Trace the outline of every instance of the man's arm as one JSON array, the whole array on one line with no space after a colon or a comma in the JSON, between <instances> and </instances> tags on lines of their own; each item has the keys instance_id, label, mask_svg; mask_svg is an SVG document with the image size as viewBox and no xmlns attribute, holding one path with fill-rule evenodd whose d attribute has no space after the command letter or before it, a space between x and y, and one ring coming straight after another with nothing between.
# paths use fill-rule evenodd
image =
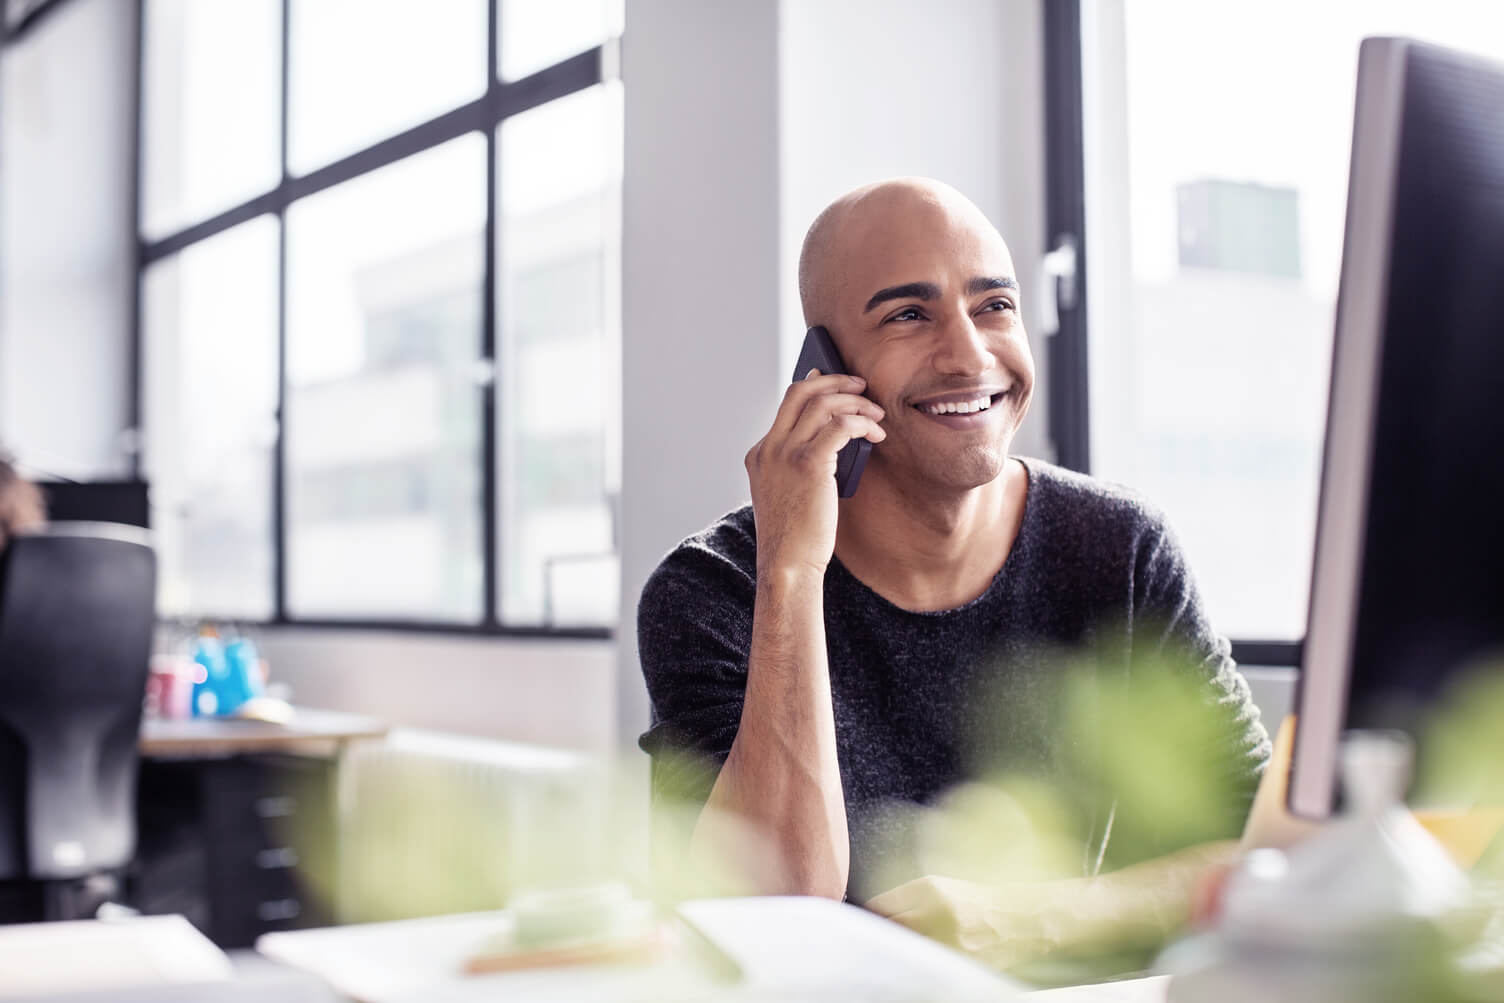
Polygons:
<instances>
[{"instance_id":1,"label":"man's arm","mask_svg":"<svg viewBox=\"0 0 1504 1003\"><path fill-rule=\"evenodd\" d=\"M1220 738L1213 747L1186 751L1208 757L1206 765L1237 790L1241 812L1245 818L1273 748L1248 685L1231 656L1231 644L1213 629L1188 565L1172 530L1160 519L1143 540L1137 564L1134 622L1138 625L1155 625L1162 629L1150 651L1135 651L1136 656L1157 655L1184 666L1193 674L1192 686L1202 687L1208 713L1216 725Z\"/></svg>"},{"instance_id":2,"label":"man's arm","mask_svg":"<svg viewBox=\"0 0 1504 1003\"><path fill-rule=\"evenodd\" d=\"M707 855L737 851L720 823L728 816L766 838L774 849L773 873L760 876L768 893L809 894L838 898L844 895L849 869L849 844L842 786L837 762L823 620L823 577L799 571L759 574L746 690L739 730L694 831L690 852L710 865Z\"/></svg>"},{"instance_id":3,"label":"man's arm","mask_svg":"<svg viewBox=\"0 0 1504 1003\"><path fill-rule=\"evenodd\" d=\"M757 585L744 702L738 732L691 838L691 857L708 863L734 847L723 836L725 818L749 825L772 845L771 873L764 877L765 892L843 897L849 876L849 835L838 763L824 628L823 579L834 548L837 508L834 474L838 450L857 436L881 441L883 410L859 394L865 383L858 377L832 375L807 378L790 386L769 433L746 456L757 529Z\"/></svg>"}]
</instances>

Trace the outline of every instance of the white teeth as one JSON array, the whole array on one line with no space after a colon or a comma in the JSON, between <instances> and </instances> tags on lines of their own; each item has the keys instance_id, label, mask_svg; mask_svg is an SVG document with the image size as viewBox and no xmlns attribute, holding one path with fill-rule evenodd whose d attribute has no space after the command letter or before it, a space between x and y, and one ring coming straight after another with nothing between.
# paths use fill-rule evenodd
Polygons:
<instances>
[{"instance_id":1,"label":"white teeth","mask_svg":"<svg viewBox=\"0 0 1504 1003\"><path fill-rule=\"evenodd\" d=\"M978 412L990 408L991 404L990 397L985 396L971 401L959 402L949 402L923 406L922 410L927 413L936 415L947 414L966 414Z\"/></svg>"}]
</instances>

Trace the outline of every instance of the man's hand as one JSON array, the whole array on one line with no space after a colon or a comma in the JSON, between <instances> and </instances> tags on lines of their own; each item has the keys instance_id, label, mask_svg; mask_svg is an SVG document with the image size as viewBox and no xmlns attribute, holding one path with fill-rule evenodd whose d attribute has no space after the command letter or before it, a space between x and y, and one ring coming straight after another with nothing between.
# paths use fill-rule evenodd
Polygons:
<instances>
[{"instance_id":1,"label":"man's hand","mask_svg":"<svg viewBox=\"0 0 1504 1003\"><path fill-rule=\"evenodd\" d=\"M769 432L746 454L745 463L749 477L757 533L759 577L781 571L811 569L823 576L833 553L836 531L838 498L834 478L839 450L853 439L864 437L875 444L887 436L881 425L883 409L860 394L866 383L859 376L839 375L815 375L790 385Z\"/></svg>"},{"instance_id":2,"label":"man's hand","mask_svg":"<svg viewBox=\"0 0 1504 1003\"><path fill-rule=\"evenodd\" d=\"M1201 845L1099 877L991 886L947 877L929 876L910 881L867 902L867 908L933 938L957 948L1002 971L1032 961L1156 947L1186 923L1194 894L1205 875L1237 858L1237 844L1226 842Z\"/></svg>"},{"instance_id":3,"label":"man's hand","mask_svg":"<svg viewBox=\"0 0 1504 1003\"><path fill-rule=\"evenodd\" d=\"M926 876L908 882L865 903L867 908L931 938L950 945L1001 971L1054 954L1073 940L1068 917L1085 891L1082 880L1027 883L997 887L941 876Z\"/></svg>"}]
</instances>

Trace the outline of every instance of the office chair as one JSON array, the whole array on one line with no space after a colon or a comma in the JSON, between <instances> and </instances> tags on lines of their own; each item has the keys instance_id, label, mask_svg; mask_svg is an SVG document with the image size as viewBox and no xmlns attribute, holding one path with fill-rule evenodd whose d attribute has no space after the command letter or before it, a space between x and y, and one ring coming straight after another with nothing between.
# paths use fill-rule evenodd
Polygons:
<instances>
[{"instance_id":1,"label":"office chair","mask_svg":"<svg viewBox=\"0 0 1504 1003\"><path fill-rule=\"evenodd\" d=\"M14 537L0 555L0 922L84 918L118 893L118 877L134 855L136 836L135 799L138 735L153 635L156 562L146 531L107 523L54 523L42 532Z\"/></svg>"}]
</instances>

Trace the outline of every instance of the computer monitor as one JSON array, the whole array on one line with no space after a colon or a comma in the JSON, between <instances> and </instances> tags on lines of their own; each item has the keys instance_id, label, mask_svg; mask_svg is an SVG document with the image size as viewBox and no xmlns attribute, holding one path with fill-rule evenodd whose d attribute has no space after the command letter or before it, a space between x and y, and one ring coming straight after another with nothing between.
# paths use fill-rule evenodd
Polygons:
<instances>
[{"instance_id":1,"label":"computer monitor","mask_svg":"<svg viewBox=\"0 0 1504 1003\"><path fill-rule=\"evenodd\" d=\"M143 481L112 481L80 482L46 481L39 484L46 498L49 520L57 521L111 522L149 528L149 509L148 484Z\"/></svg>"},{"instance_id":2,"label":"computer monitor","mask_svg":"<svg viewBox=\"0 0 1504 1003\"><path fill-rule=\"evenodd\" d=\"M1302 653L1289 807L1297 815L1321 819L1334 810L1339 733L1354 726L1414 729L1439 693L1457 676L1504 652L1504 65L1402 39L1368 39L1362 43L1308 630Z\"/></svg>"}]
</instances>

